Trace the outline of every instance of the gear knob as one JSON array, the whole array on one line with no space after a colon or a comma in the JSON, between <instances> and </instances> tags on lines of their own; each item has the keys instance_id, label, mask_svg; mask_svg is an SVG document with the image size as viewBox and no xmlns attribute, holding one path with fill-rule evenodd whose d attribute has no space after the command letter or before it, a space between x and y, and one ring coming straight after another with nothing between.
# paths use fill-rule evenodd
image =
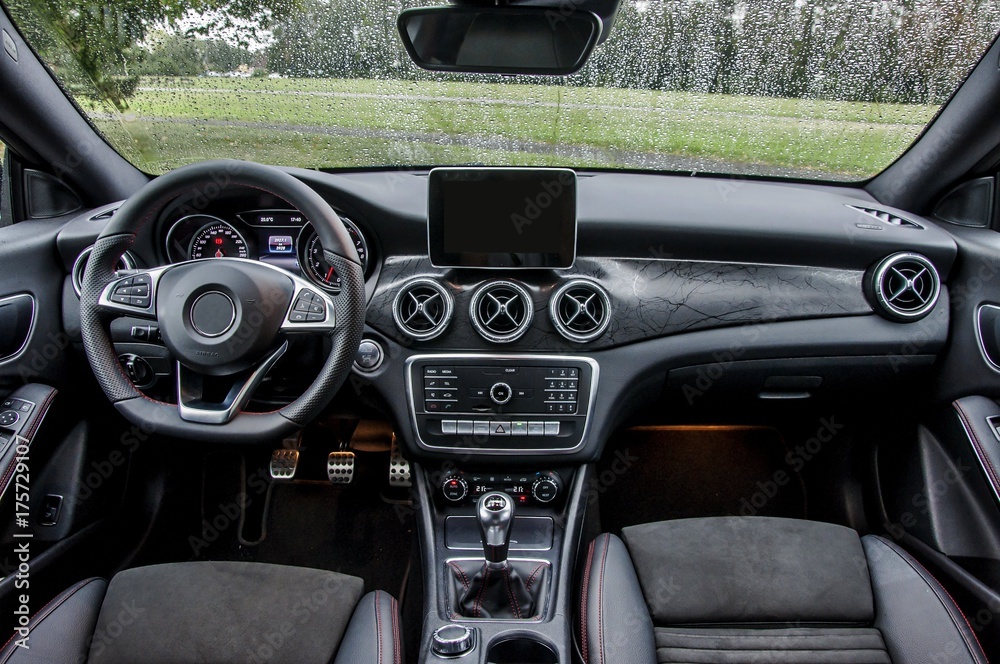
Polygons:
<instances>
[{"instance_id":1,"label":"gear knob","mask_svg":"<svg viewBox=\"0 0 1000 664\"><path fill-rule=\"evenodd\" d=\"M514 513L514 503L510 496L501 492L491 492L481 496L477 503L477 514L486 562L497 564L503 563L507 560Z\"/></svg>"}]
</instances>

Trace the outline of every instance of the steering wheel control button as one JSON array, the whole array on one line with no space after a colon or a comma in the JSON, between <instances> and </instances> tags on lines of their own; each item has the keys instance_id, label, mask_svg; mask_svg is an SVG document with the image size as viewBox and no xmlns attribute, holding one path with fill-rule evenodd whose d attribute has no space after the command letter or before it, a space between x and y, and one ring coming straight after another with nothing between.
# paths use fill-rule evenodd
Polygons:
<instances>
[{"instance_id":1,"label":"steering wheel control button","mask_svg":"<svg viewBox=\"0 0 1000 664\"><path fill-rule=\"evenodd\" d=\"M378 369L381 365L384 359L384 352L381 346L376 341L369 339L363 339L359 346L354 363L357 370L366 373L371 373Z\"/></svg>"},{"instance_id":2,"label":"steering wheel control button","mask_svg":"<svg viewBox=\"0 0 1000 664\"><path fill-rule=\"evenodd\" d=\"M219 337L231 329L236 319L236 308L232 299L220 291L209 291L197 297L192 305L190 313L190 321L194 329L203 336L211 338Z\"/></svg>"},{"instance_id":3,"label":"steering wheel control button","mask_svg":"<svg viewBox=\"0 0 1000 664\"><path fill-rule=\"evenodd\" d=\"M499 382L491 386L489 394L491 400L498 405L503 405L509 402L512 397L512 389L507 383Z\"/></svg>"},{"instance_id":4,"label":"steering wheel control button","mask_svg":"<svg viewBox=\"0 0 1000 664\"><path fill-rule=\"evenodd\" d=\"M149 308L151 304L151 282L149 274L141 274L118 280L114 285L111 292L110 299L113 303L141 308Z\"/></svg>"},{"instance_id":5,"label":"steering wheel control button","mask_svg":"<svg viewBox=\"0 0 1000 664\"><path fill-rule=\"evenodd\" d=\"M312 291L304 288L297 296L290 312L289 311L288 320L293 323L322 322L326 320L326 307L323 298Z\"/></svg>"},{"instance_id":6,"label":"steering wheel control button","mask_svg":"<svg viewBox=\"0 0 1000 664\"><path fill-rule=\"evenodd\" d=\"M0 426L11 427L15 425L20 420L20 415L17 411L11 410L0 412Z\"/></svg>"},{"instance_id":7,"label":"steering wheel control button","mask_svg":"<svg viewBox=\"0 0 1000 664\"><path fill-rule=\"evenodd\" d=\"M462 477L456 476L448 476L442 484L442 494L448 501L455 502L461 502L468 494L468 484Z\"/></svg>"},{"instance_id":8,"label":"steering wheel control button","mask_svg":"<svg viewBox=\"0 0 1000 664\"><path fill-rule=\"evenodd\" d=\"M476 633L467 627L455 624L439 627L433 634L431 648L436 655L445 658L453 658L460 657L472 651L476 644Z\"/></svg>"}]
</instances>

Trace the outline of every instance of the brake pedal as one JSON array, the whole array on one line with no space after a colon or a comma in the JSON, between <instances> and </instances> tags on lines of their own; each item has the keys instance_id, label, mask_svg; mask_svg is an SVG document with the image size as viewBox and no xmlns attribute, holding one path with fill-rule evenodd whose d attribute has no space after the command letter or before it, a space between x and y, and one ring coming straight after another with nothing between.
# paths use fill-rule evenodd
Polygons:
<instances>
[{"instance_id":1,"label":"brake pedal","mask_svg":"<svg viewBox=\"0 0 1000 664\"><path fill-rule=\"evenodd\" d=\"M296 473L299 460L299 450L281 448L273 451L270 462L270 475L273 480L292 480Z\"/></svg>"},{"instance_id":2,"label":"brake pedal","mask_svg":"<svg viewBox=\"0 0 1000 664\"><path fill-rule=\"evenodd\" d=\"M408 488L412 486L410 462L403 457L397 442L397 438L393 434L391 442L391 446L389 466L389 487Z\"/></svg>"},{"instance_id":3,"label":"brake pedal","mask_svg":"<svg viewBox=\"0 0 1000 664\"><path fill-rule=\"evenodd\" d=\"M327 472L328 480L333 484L348 484L353 480L355 467L355 453L348 451L343 451L339 452L330 452L328 456L327 465Z\"/></svg>"}]
</instances>

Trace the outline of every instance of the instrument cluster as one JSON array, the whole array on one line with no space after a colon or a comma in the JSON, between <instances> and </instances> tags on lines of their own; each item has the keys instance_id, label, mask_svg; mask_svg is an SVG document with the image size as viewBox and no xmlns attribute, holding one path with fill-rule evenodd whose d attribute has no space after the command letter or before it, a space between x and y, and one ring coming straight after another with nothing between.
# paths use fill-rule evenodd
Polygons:
<instances>
[{"instance_id":1,"label":"instrument cluster","mask_svg":"<svg viewBox=\"0 0 1000 664\"><path fill-rule=\"evenodd\" d=\"M324 258L322 245L310 221L298 211L285 209L263 209L238 212L229 220L210 214L192 214L179 219L170 226L165 238L167 259L172 263L194 260L207 260L224 257L258 260L304 276L327 292L336 293L340 291L340 277ZM370 274L371 259L369 245L358 225L345 216L340 215L361 261L366 277Z\"/></svg>"}]
</instances>

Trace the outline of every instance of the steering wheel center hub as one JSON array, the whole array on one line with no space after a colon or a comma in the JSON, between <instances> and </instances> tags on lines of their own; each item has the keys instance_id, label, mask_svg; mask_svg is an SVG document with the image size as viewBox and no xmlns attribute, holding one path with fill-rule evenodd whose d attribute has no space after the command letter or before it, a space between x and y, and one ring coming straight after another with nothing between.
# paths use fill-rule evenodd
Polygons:
<instances>
[{"instance_id":1,"label":"steering wheel center hub","mask_svg":"<svg viewBox=\"0 0 1000 664\"><path fill-rule=\"evenodd\" d=\"M231 329L236 319L236 308L235 304L230 296L220 291L208 291L198 296L194 301L190 310L190 322L195 331L204 336L210 338L221 336Z\"/></svg>"},{"instance_id":2,"label":"steering wheel center hub","mask_svg":"<svg viewBox=\"0 0 1000 664\"><path fill-rule=\"evenodd\" d=\"M293 281L273 269L244 260L223 258L205 260L178 265L161 274L157 288L156 306L161 335L166 346L184 365L207 375L227 375L248 369L263 357L271 348L290 305L294 289Z\"/></svg>"}]
</instances>

